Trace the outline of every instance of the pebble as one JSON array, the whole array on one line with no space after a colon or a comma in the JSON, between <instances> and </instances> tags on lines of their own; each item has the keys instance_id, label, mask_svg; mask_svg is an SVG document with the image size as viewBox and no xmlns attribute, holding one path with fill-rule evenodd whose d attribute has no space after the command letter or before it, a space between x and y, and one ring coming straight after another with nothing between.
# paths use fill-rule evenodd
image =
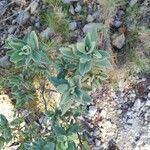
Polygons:
<instances>
[{"instance_id":1,"label":"pebble","mask_svg":"<svg viewBox=\"0 0 150 150\"><path fill-rule=\"evenodd\" d=\"M77 13L81 11L82 8L79 2L78 1L76 8L75 7L75 12L77 12Z\"/></svg>"},{"instance_id":2,"label":"pebble","mask_svg":"<svg viewBox=\"0 0 150 150\"><path fill-rule=\"evenodd\" d=\"M71 5L69 9L69 11L73 16L75 13L75 11L73 6Z\"/></svg>"},{"instance_id":3,"label":"pebble","mask_svg":"<svg viewBox=\"0 0 150 150\"><path fill-rule=\"evenodd\" d=\"M108 113L104 110L102 110L100 114L100 115L102 118L106 118L107 114Z\"/></svg>"},{"instance_id":4,"label":"pebble","mask_svg":"<svg viewBox=\"0 0 150 150\"><path fill-rule=\"evenodd\" d=\"M122 24L122 21L116 20L114 20L112 24L115 28L119 28Z\"/></svg>"},{"instance_id":5,"label":"pebble","mask_svg":"<svg viewBox=\"0 0 150 150\"><path fill-rule=\"evenodd\" d=\"M26 0L13 0L13 3L14 1L16 5L21 6L22 4L22 6L26 4Z\"/></svg>"},{"instance_id":6,"label":"pebble","mask_svg":"<svg viewBox=\"0 0 150 150\"><path fill-rule=\"evenodd\" d=\"M122 32L122 34L118 33L114 33L116 34L113 34L112 39L112 45L118 48L119 49L120 49L124 46L125 42L125 36Z\"/></svg>"},{"instance_id":7,"label":"pebble","mask_svg":"<svg viewBox=\"0 0 150 150\"><path fill-rule=\"evenodd\" d=\"M86 33L92 29L93 28L99 28L100 26L100 24L98 23L90 23L86 24L83 28L83 32Z\"/></svg>"},{"instance_id":8,"label":"pebble","mask_svg":"<svg viewBox=\"0 0 150 150\"><path fill-rule=\"evenodd\" d=\"M0 1L0 16L1 16L6 12L7 8L7 7L4 6L8 4L7 3L6 0L2 1Z\"/></svg>"},{"instance_id":9,"label":"pebble","mask_svg":"<svg viewBox=\"0 0 150 150\"><path fill-rule=\"evenodd\" d=\"M134 108L135 110L139 110L141 106L142 106L141 101L142 100L138 99L136 101L135 99Z\"/></svg>"},{"instance_id":10,"label":"pebble","mask_svg":"<svg viewBox=\"0 0 150 150\"><path fill-rule=\"evenodd\" d=\"M95 144L97 147L101 145L101 141L97 139L95 139Z\"/></svg>"},{"instance_id":11,"label":"pebble","mask_svg":"<svg viewBox=\"0 0 150 150\"><path fill-rule=\"evenodd\" d=\"M134 6L138 1L139 0L130 0L129 4L130 6Z\"/></svg>"},{"instance_id":12,"label":"pebble","mask_svg":"<svg viewBox=\"0 0 150 150\"><path fill-rule=\"evenodd\" d=\"M37 1L34 1L31 3L32 5L30 9L31 14L34 14L38 6L39 5Z\"/></svg>"},{"instance_id":13,"label":"pebble","mask_svg":"<svg viewBox=\"0 0 150 150\"><path fill-rule=\"evenodd\" d=\"M55 32L54 32L53 28L47 27L49 28L47 28L43 31L40 33L41 37L47 39L48 39L53 35L54 35Z\"/></svg>"},{"instance_id":14,"label":"pebble","mask_svg":"<svg viewBox=\"0 0 150 150\"><path fill-rule=\"evenodd\" d=\"M94 21L94 17L92 15L88 15L86 21L89 22L93 22Z\"/></svg>"},{"instance_id":15,"label":"pebble","mask_svg":"<svg viewBox=\"0 0 150 150\"><path fill-rule=\"evenodd\" d=\"M94 106L90 106L89 109L89 114L87 114L91 117L92 117L96 114L97 110L98 109Z\"/></svg>"},{"instance_id":16,"label":"pebble","mask_svg":"<svg viewBox=\"0 0 150 150\"><path fill-rule=\"evenodd\" d=\"M10 34L13 34L15 31L17 27L15 26L11 26L8 30L9 35Z\"/></svg>"},{"instance_id":17,"label":"pebble","mask_svg":"<svg viewBox=\"0 0 150 150\"><path fill-rule=\"evenodd\" d=\"M8 56L4 55L6 56L0 57L0 67L5 68L9 67L11 64L9 60Z\"/></svg>"},{"instance_id":18,"label":"pebble","mask_svg":"<svg viewBox=\"0 0 150 150\"><path fill-rule=\"evenodd\" d=\"M16 19L16 21L19 25L23 25L29 20L30 16L29 12L27 11L21 11Z\"/></svg>"},{"instance_id":19,"label":"pebble","mask_svg":"<svg viewBox=\"0 0 150 150\"><path fill-rule=\"evenodd\" d=\"M150 99L150 91L148 94L148 98Z\"/></svg>"},{"instance_id":20,"label":"pebble","mask_svg":"<svg viewBox=\"0 0 150 150\"><path fill-rule=\"evenodd\" d=\"M74 22L70 22L69 25L69 29L73 31L77 28L77 24L76 21L72 21Z\"/></svg>"}]
</instances>

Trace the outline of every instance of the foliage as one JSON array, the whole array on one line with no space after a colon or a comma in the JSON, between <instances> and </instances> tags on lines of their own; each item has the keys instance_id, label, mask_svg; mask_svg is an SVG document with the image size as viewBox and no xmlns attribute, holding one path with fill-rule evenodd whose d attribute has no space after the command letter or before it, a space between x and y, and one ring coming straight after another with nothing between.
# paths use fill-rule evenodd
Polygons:
<instances>
[{"instance_id":1,"label":"foliage","mask_svg":"<svg viewBox=\"0 0 150 150\"><path fill-rule=\"evenodd\" d=\"M11 132L8 121L7 120L4 115L0 114L0 148L1 150L5 143L6 143L10 141L12 137Z\"/></svg>"},{"instance_id":2,"label":"foliage","mask_svg":"<svg viewBox=\"0 0 150 150\"><path fill-rule=\"evenodd\" d=\"M33 124L29 126L23 125L22 128L22 123L26 121L22 118L16 118L9 126L8 122L4 116L1 116L0 122L1 132L2 145L8 141L12 138L16 138L15 134L19 135L20 139L17 139L19 143L18 150L36 150L40 149L46 150L50 149L61 150L76 150L80 145L80 149L84 149L84 147L81 143L81 139L84 139L83 135L80 134L82 127L80 121L76 118L86 113L86 106L90 103L91 99L89 91L103 83L101 82L106 79L107 75L104 73L104 69L111 67L109 60L109 55L106 51L98 49L96 45L97 41L97 29L94 29L88 32L86 37L80 42L64 47L60 48L56 58L51 60L46 53L46 46L40 43L34 31L28 34L22 39L12 38L7 40L6 43L7 47L9 50L7 54L10 56L10 60L14 65L16 70L9 74L3 82L3 86L10 89L11 95L13 100L15 100L17 109L23 107L25 107L28 102L36 97L35 90L33 83L35 77L39 76L44 79L48 78L49 82L53 84L58 92L62 94L61 99L58 107L54 108L54 111L50 112L46 110L45 115L48 119L50 123L45 125L42 134L40 129ZM51 74L51 70L55 70L57 72L55 74Z\"/></svg>"},{"instance_id":3,"label":"foliage","mask_svg":"<svg viewBox=\"0 0 150 150\"><path fill-rule=\"evenodd\" d=\"M44 51L45 51L45 46L38 42L38 39L36 34L33 30L32 32L28 34L21 40L22 39L12 38L8 38L6 42L6 45L8 49L10 49L11 50L7 52L7 55L10 56L10 61L14 63L15 65L15 67L23 67L27 69L29 69L27 68L33 69L37 68L46 69L47 65L49 65L50 62L48 57L47 56Z\"/></svg>"}]
</instances>

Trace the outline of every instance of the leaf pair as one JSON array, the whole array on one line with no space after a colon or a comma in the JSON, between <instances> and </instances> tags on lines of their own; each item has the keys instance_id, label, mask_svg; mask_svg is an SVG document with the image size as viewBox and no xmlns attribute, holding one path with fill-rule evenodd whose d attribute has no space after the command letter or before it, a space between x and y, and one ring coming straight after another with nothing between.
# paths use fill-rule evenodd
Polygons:
<instances>
[{"instance_id":1,"label":"leaf pair","mask_svg":"<svg viewBox=\"0 0 150 150\"><path fill-rule=\"evenodd\" d=\"M30 67L32 65L38 66L50 64L49 59L45 53L44 50L44 48L41 43L38 42L38 39L36 34L33 30L32 32L28 34L21 40L22 39L12 38L8 38L6 42L6 47L11 50L7 52L7 55L10 56L10 61L14 63L17 67L25 67L23 66Z\"/></svg>"}]
</instances>

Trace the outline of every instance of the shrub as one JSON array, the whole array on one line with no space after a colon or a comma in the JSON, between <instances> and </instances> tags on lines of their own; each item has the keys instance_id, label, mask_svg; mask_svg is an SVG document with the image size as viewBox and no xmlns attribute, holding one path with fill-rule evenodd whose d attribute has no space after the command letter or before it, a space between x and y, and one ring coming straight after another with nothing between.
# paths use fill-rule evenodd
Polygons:
<instances>
[{"instance_id":1,"label":"shrub","mask_svg":"<svg viewBox=\"0 0 150 150\"><path fill-rule=\"evenodd\" d=\"M90 103L91 99L89 92L95 87L99 86L108 76L102 71L111 66L109 59L109 55L106 51L102 50L98 50L96 45L97 41L97 33L96 29L91 30L93 31L88 32L86 37L80 42L59 49L60 52L54 60L50 60L46 51L46 47L39 42L37 37L34 31L28 34L22 39L12 38L7 40L6 44L8 49L10 49L7 54L10 56L10 60L14 65L16 70L4 81L8 81L4 85L10 89L12 98L16 101L16 108L25 107L29 100L31 100L36 96L35 91L33 84L34 78L39 75L42 78L48 78L49 82L53 84L58 92L62 94L61 99L58 107L55 107L54 111L47 111L43 114L48 118L50 124L44 126L45 130L42 133L34 124L27 126L21 127L22 122L25 122L24 118L17 118L9 125L7 120L2 114L0 120L0 129L2 126L1 135L1 139L0 147L11 140L15 139L17 133L21 139L17 138L19 145L18 150L39 150L43 149L46 150L50 149L63 150L74 150L79 148L84 149L84 144L81 144L83 137L80 133L82 129L82 126L80 122L77 118L82 115L86 113L86 106ZM51 74L51 69L57 70L55 74Z\"/></svg>"}]
</instances>

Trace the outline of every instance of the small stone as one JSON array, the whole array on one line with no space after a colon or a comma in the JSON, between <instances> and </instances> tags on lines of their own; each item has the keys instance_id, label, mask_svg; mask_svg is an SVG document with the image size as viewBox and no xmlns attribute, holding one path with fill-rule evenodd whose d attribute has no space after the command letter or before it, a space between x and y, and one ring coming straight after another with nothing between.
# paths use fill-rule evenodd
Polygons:
<instances>
[{"instance_id":1,"label":"small stone","mask_svg":"<svg viewBox=\"0 0 150 150\"><path fill-rule=\"evenodd\" d=\"M112 124L110 121L106 121L106 123L105 123L107 128L111 128Z\"/></svg>"},{"instance_id":2,"label":"small stone","mask_svg":"<svg viewBox=\"0 0 150 150\"><path fill-rule=\"evenodd\" d=\"M81 11L82 8L79 2L78 1L76 8L75 7L75 12L77 12L77 13Z\"/></svg>"},{"instance_id":3,"label":"small stone","mask_svg":"<svg viewBox=\"0 0 150 150\"><path fill-rule=\"evenodd\" d=\"M96 128L93 133L93 136L98 136L100 133L100 131Z\"/></svg>"},{"instance_id":4,"label":"small stone","mask_svg":"<svg viewBox=\"0 0 150 150\"><path fill-rule=\"evenodd\" d=\"M31 15L32 14L34 14L38 6L39 5L37 1L34 1L30 4L32 4L30 8Z\"/></svg>"},{"instance_id":5,"label":"small stone","mask_svg":"<svg viewBox=\"0 0 150 150\"><path fill-rule=\"evenodd\" d=\"M71 5L69 9L69 11L73 16L75 13L75 11L73 6Z\"/></svg>"},{"instance_id":6,"label":"small stone","mask_svg":"<svg viewBox=\"0 0 150 150\"><path fill-rule=\"evenodd\" d=\"M100 115L102 118L106 118L107 114L108 113L104 110L102 110L100 114Z\"/></svg>"},{"instance_id":7,"label":"small stone","mask_svg":"<svg viewBox=\"0 0 150 150\"><path fill-rule=\"evenodd\" d=\"M9 60L8 56L4 55L6 56L0 57L0 67L5 68L9 67L11 64Z\"/></svg>"},{"instance_id":8,"label":"small stone","mask_svg":"<svg viewBox=\"0 0 150 150\"><path fill-rule=\"evenodd\" d=\"M1 1L0 2L0 16L1 16L6 12L7 8L8 7L4 7L7 5L7 1L5 0Z\"/></svg>"},{"instance_id":9,"label":"small stone","mask_svg":"<svg viewBox=\"0 0 150 150\"><path fill-rule=\"evenodd\" d=\"M134 6L138 1L139 0L130 0L129 4L130 6Z\"/></svg>"},{"instance_id":10,"label":"small stone","mask_svg":"<svg viewBox=\"0 0 150 150\"><path fill-rule=\"evenodd\" d=\"M119 49L120 49L124 46L125 42L125 36L122 32L122 34L116 33L112 36L112 45L118 48Z\"/></svg>"},{"instance_id":11,"label":"small stone","mask_svg":"<svg viewBox=\"0 0 150 150\"><path fill-rule=\"evenodd\" d=\"M15 26L11 26L8 30L9 35L10 34L13 34L15 31L17 27Z\"/></svg>"},{"instance_id":12,"label":"small stone","mask_svg":"<svg viewBox=\"0 0 150 150\"><path fill-rule=\"evenodd\" d=\"M115 28L119 28L122 24L122 21L116 20L114 20L112 24Z\"/></svg>"},{"instance_id":13,"label":"small stone","mask_svg":"<svg viewBox=\"0 0 150 150\"><path fill-rule=\"evenodd\" d=\"M150 100L147 100L145 104L145 106L150 107Z\"/></svg>"},{"instance_id":14,"label":"small stone","mask_svg":"<svg viewBox=\"0 0 150 150\"><path fill-rule=\"evenodd\" d=\"M83 28L83 32L86 33L92 29L93 28L99 28L100 26L100 24L98 23L90 23L86 24Z\"/></svg>"},{"instance_id":15,"label":"small stone","mask_svg":"<svg viewBox=\"0 0 150 150\"><path fill-rule=\"evenodd\" d=\"M41 37L47 39L48 39L53 35L54 35L55 32L54 32L53 28L47 27L49 28L47 28L43 31L40 33Z\"/></svg>"},{"instance_id":16,"label":"small stone","mask_svg":"<svg viewBox=\"0 0 150 150\"><path fill-rule=\"evenodd\" d=\"M134 108L135 110L139 110L142 105L141 104L141 100L139 99L137 99L134 104Z\"/></svg>"},{"instance_id":17,"label":"small stone","mask_svg":"<svg viewBox=\"0 0 150 150\"><path fill-rule=\"evenodd\" d=\"M38 29L40 28L40 22L36 22L38 23L35 23L35 27Z\"/></svg>"},{"instance_id":18,"label":"small stone","mask_svg":"<svg viewBox=\"0 0 150 150\"><path fill-rule=\"evenodd\" d=\"M98 109L94 106L90 106L89 109L89 114L87 114L91 117L92 117L96 114L97 110Z\"/></svg>"},{"instance_id":19,"label":"small stone","mask_svg":"<svg viewBox=\"0 0 150 150\"><path fill-rule=\"evenodd\" d=\"M73 31L77 28L77 24L76 21L72 21L74 22L70 22L69 25L69 29Z\"/></svg>"},{"instance_id":20,"label":"small stone","mask_svg":"<svg viewBox=\"0 0 150 150\"><path fill-rule=\"evenodd\" d=\"M16 5L20 6L21 5L25 5L26 4L26 0L13 0L13 3L14 1Z\"/></svg>"},{"instance_id":21,"label":"small stone","mask_svg":"<svg viewBox=\"0 0 150 150\"><path fill-rule=\"evenodd\" d=\"M131 118L126 121L127 123L132 125L134 121L133 118Z\"/></svg>"},{"instance_id":22,"label":"small stone","mask_svg":"<svg viewBox=\"0 0 150 150\"><path fill-rule=\"evenodd\" d=\"M150 99L150 91L148 94L148 98Z\"/></svg>"},{"instance_id":23,"label":"small stone","mask_svg":"<svg viewBox=\"0 0 150 150\"><path fill-rule=\"evenodd\" d=\"M101 141L97 139L95 139L95 144L97 147L101 145Z\"/></svg>"},{"instance_id":24,"label":"small stone","mask_svg":"<svg viewBox=\"0 0 150 150\"><path fill-rule=\"evenodd\" d=\"M86 21L89 22L93 22L94 21L94 17L92 15L88 15Z\"/></svg>"},{"instance_id":25,"label":"small stone","mask_svg":"<svg viewBox=\"0 0 150 150\"><path fill-rule=\"evenodd\" d=\"M16 21L19 25L23 25L24 24L29 20L30 16L30 15L28 11L21 11L16 19Z\"/></svg>"}]
</instances>

